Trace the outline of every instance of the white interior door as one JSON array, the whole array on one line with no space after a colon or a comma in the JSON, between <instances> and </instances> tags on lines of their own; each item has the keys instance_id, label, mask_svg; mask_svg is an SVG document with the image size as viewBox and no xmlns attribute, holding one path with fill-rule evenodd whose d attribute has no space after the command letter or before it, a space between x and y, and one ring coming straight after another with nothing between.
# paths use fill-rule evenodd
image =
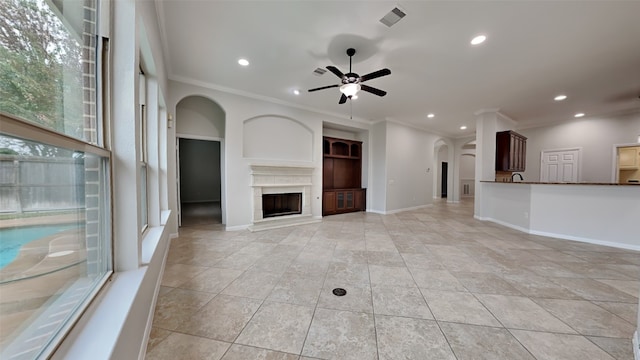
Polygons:
<instances>
[{"instance_id":1,"label":"white interior door","mask_svg":"<svg viewBox=\"0 0 640 360\"><path fill-rule=\"evenodd\" d=\"M541 156L541 182L577 183L579 181L580 167L580 159L581 151L580 147L575 149L547 150L543 150Z\"/></svg>"}]
</instances>

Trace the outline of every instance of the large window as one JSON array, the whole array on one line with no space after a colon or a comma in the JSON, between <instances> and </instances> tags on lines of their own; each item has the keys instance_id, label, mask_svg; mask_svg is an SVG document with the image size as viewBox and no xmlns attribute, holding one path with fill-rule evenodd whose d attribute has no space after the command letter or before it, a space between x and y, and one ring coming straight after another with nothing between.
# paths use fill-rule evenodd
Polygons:
<instances>
[{"instance_id":1,"label":"large window","mask_svg":"<svg viewBox=\"0 0 640 360\"><path fill-rule=\"evenodd\" d=\"M0 0L0 324L0 359L21 358L30 359L47 357L112 271L110 203L110 152L103 147L100 113L100 75L102 44L96 35L97 9L95 0Z\"/></svg>"}]
</instances>

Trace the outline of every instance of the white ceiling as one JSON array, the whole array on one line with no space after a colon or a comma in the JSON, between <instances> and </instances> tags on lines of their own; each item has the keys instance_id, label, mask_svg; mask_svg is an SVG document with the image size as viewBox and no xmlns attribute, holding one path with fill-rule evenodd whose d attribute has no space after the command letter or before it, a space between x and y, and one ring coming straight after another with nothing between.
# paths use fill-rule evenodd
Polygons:
<instances>
[{"instance_id":1,"label":"white ceiling","mask_svg":"<svg viewBox=\"0 0 640 360\"><path fill-rule=\"evenodd\" d=\"M334 65L346 73L348 69L347 47L355 48L353 71L362 75L386 67L393 73L389 76L371 80L366 84L388 91L383 98L364 92L352 104L353 118L368 121L393 120L455 138L471 135L475 132L475 112L484 109L496 109L518 122L518 128L572 120L576 112L585 112L587 117L640 110L640 1L403 1L219 1L161 0L157 4L165 55L170 78L246 95L272 99L349 119L351 104L338 105L339 90L335 88L309 93L307 89L339 83L339 78L329 72L321 76L312 75L314 69ZM390 29L378 21L397 4L408 14ZM471 46L469 42L476 34L486 34L488 40L480 46ZM569 98L562 102L554 102L553 97L562 92ZM243 56L251 65L243 68L236 63ZM293 95L293 89L301 89L301 95ZM427 119L427 113L435 113L435 118ZM468 125L468 130L459 130L460 125Z\"/></svg>"}]
</instances>

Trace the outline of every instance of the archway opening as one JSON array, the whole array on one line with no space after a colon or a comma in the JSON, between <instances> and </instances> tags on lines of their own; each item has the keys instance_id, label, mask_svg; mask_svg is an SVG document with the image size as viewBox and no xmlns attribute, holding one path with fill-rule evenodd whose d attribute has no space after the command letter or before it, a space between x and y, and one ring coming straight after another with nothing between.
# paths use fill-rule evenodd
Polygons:
<instances>
[{"instance_id":1,"label":"archway opening","mask_svg":"<svg viewBox=\"0 0 640 360\"><path fill-rule=\"evenodd\" d=\"M177 153L179 226L187 226L225 224L224 140L225 126L225 112L216 102L201 96L190 96L181 100L176 106L176 133L177 141L176 145Z\"/></svg>"}]
</instances>

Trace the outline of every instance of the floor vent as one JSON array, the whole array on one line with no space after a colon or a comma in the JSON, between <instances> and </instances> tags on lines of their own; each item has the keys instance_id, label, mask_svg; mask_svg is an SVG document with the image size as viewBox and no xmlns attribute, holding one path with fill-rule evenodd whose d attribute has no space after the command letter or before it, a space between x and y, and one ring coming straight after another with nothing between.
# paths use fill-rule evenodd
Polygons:
<instances>
[{"instance_id":1,"label":"floor vent","mask_svg":"<svg viewBox=\"0 0 640 360\"><path fill-rule=\"evenodd\" d=\"M332 291L334 295L339 296L343 296L347 293L345 289L341 288L336 288Z\"/></svg>"}]
</instances>

